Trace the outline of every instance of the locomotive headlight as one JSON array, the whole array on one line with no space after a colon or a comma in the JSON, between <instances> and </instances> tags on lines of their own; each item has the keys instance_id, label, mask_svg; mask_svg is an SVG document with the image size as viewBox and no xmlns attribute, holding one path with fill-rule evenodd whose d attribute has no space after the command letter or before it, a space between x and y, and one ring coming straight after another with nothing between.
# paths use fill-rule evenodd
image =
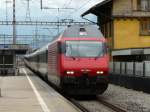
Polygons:
<instances>
[{"instance_id":1,"label":"locomotive headlight","mask_svg":"<svg viewBox=\"0 0 150 112\"><path fill-rule=\"evenodd\" d=\"M104 74L104 72L102 71L97 71L97 74Z\"/></svg>"},{"instance_id":2,"label":"locomotive headlight","mask_svg":"<svg viewBox=\"0 0 150 112\"><path fill-rule=\"evenodd\" d=\"M72 72L68 71L65 73L69 74Z\"/></svg>"},{"instance_id":3,"label":"locomotive headlight","mask_svg":"<svg viewBox=\"0 0 150 112\"><path fill-rule=\"evenodd\" d=\"M74 71L68 71L65 73L73 75L74 73Z\"/></svg>"},{"instance_id":4,"label":"locomotive headlight","mask_svg":"<svg viewBox=\"0 0 150 112\"><path fill-rule=\"evenodd\" d=\"M74 71L69 72L72 74L74 74Z\"/></svg>"}]
</instances>

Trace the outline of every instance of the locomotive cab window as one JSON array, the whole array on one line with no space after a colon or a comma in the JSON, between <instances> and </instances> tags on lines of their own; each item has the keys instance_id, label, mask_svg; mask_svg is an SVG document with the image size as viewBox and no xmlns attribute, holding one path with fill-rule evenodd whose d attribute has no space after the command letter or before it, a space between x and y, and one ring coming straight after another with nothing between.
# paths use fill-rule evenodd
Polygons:
<instances>
[{"instance_id":1,"label":"locomotive cab window","mask_svg":"<svg viewBox=\"0 0 150 112\"><path fill-rule=\"evenodd\" d=\"M100 57L104 55L103 44L102 42L92 41L66 41L66 56L71 57Z\"/></svg>"}]
</instances>

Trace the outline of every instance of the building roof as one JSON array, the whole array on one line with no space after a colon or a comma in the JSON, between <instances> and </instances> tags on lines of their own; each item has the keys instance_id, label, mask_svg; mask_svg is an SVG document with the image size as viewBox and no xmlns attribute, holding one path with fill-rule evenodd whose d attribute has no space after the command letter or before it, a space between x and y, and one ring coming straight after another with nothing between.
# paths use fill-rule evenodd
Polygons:
<instances>
[{"instance_id":1,"label":"building roof","mask_svg":"<svg viewBox=\"0 0 150 112\"><path fill-rule=\"evenodd\" d=\"M143 12L141 8L140 10L138 9L133 10L132 8L133 8L131 3L128 1L123 0L125 1L123 1L124 3L122 7L120 7L119 12L117 8L115 8L113 7L114 5L115 4L115 7L117 7L121 2L118 0L117 2L118 2L116 5L115 2L116 3L115 1L113 4L113 0L105 0L101 2L92 7L81 15L82 17L90 13L91 13L97 16L102 19L103 17L105 21L106 18L110 18L111 19L119 17L119 18L122 17L120 18L125 17L129 17L134 18L132 17L139 18L139 17L142 18L140 17L145 18L150 17L150 11L146 10L144 11Z\"/></svg>"},{"instance_id":2,"label":"building roof","mask_svg":"<svg viewBox=\"0 0 150 112\"><path fill-rule=\"evenodd\" d=\"M82 17L88 14L93 12L95 9L100 7L106 4L107 3L113 1L111 0L105 0L101 2L92 7L81 15Z\"/></svg>"}]
</instances>

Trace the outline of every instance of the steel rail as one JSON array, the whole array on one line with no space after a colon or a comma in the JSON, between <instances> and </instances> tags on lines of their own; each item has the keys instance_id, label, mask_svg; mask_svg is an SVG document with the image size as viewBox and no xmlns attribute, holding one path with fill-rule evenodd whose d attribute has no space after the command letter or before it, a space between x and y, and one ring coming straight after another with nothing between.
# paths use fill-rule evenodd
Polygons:
<instances>
[{"instance_id":1,"label":"steel rail","mask_svg":"<svg viewBox=\"0 0 150 112\"><path fill-rule=\"evenodd\" d=\"M75 100L73 99L67 98L68 100L78 108L83 112L92 112L90 111L83 106Z\"/></svg>"},{"instance_id":2,"label":"steel rail","mask_svg":"<svg viewBox=\"0 0 150 112\"><path fill-rule=\"evenodd\" d=\"M52 87L60 94L65 98L73 105L83 112L92 112L90 111L80 104L75 100L69 97L70 96L65 96L67 95L63 93L60 88L59 88L55 85L50 82L46 81L48 85ZM42 77L38 76L44 81L45 81Z\"/></svg>"},{"instance_id":3,"label":"steel rail","mask_svg":"<svg viewBox=\"0 0 150 112\"><path fill-rule=\"evenodd\" d=\"M97 98L99 103L100 103L109 108L117 112L127 112L127 111L113 104L103 100L99 98Z\"/></svg>"}]
</instances>

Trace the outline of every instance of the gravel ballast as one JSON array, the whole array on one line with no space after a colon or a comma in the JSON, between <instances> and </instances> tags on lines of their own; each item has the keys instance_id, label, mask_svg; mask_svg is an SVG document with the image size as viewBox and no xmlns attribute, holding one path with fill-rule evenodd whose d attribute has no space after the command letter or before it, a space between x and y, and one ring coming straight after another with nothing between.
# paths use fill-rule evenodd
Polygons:
<instances>
[{"instance_id":1,"label":"gravel ballast","mask_svg":"<svg viewBox=\"0 0 150 112\"><path fill-rule=\"evenodd\" d=\"M110 84L107 90L104 94L98 96L102 99L118 106L126 110L128 111L126 112L150 112L150 94L145 93L137 91L131 89L127 89L123 87L118 86Z\"/></svg>"}]
</instances>

